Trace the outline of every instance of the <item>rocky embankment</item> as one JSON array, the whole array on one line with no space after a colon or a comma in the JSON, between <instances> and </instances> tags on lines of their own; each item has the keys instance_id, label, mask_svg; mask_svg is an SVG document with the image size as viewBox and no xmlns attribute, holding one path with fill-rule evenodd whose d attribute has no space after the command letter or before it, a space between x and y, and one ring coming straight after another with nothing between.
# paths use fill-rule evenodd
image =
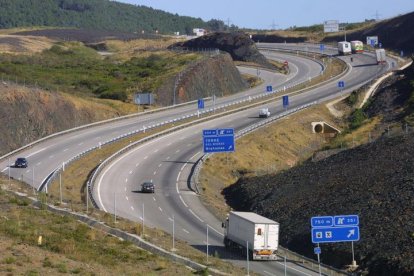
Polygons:
<instances>
[{"instance_id":1,"label":"rocky embankment","mask_svg":"<svg viewBox=\"0 0 414 276\"><path fill-rule=\"evenodd\" d=\"M195 49L211 49L215 48L230 54L234 61L239 61L250 62L258 64L269 69L276 69L276 67L270 63L268 61L258 50L252 39L246 34L242 32L231 32L233 33L216 32L183 42L176 43L170 46L170 49L182 48Z\"/></svg>"},{"instance_id":2,"label":"rocky embankment","mask_svg":"<svg viewBox=\"0 0 414 276\"><path fill-rule=\"evenodd\" d=\"M107 106L91 102L87 102L81 99L75 99L59 93L50 93L39 89L35 89L4 83L0 83L0 116L2 123L0 126L0 155L4 154L31 142L56 132L71 128L96 121L118 116L121 115Z\"/></svg>"},{"instance_id":3,"label":"rocky embankment","mask_svg":"<svg viewBox=\"0 0 414 276\"><path fill-rule=\"evenodd\" d=\"M156 91L157 97L157 102L162 105L170 105L173 103L174 91L174 85L175 89L176 104L208 97L215 95L220 97L230 95L247 89L249 85L243 78L235 66L229 54L219 54L212 57L207 57L189 66L174 79L172 79L166 82Z\"/></svg>"},{"instance_id":4,"label":"rocky embankment","mask_svg":"<svg viewBox=\"0 0 414 276\"><path fill-rule=\"evenodd\" d=\"M399 136L385 134L374 142L341 152L325 159L315 162L309 160L298 166L279 174L260 177L243 178L233 185L223 191L229 205L237 210L253 211L280 222L281 228L280 242L284 246L314 259L310 230L310 218L314 216L349 214L358 214L360 218L360 241L354 243L356 262L360 265L359 272L371 275L414 275L414 130L410 122L413 110L413 87L414 71L411 67L383 84L382 90L375 95L370 104L364 111L367 116L380 116L384 121L382 132L390 124L406 126L408 121L409 132L399 131ZM322 244L322 262L342 269L351 262L351 243Z\"/></svg>"}]
</instances>

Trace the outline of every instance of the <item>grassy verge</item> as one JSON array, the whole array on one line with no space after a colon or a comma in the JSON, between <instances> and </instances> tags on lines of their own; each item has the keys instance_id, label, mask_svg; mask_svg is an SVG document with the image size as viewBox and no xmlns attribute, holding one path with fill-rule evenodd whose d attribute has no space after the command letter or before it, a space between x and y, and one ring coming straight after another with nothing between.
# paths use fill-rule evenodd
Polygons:
<instances>
[{"instance_id":1,"label":"grassy verge","mask_svg":"<svg viewBox=\"0 0 414 276\"><path fill-rule=\"evenodd\" d=\"M270 125L260 129L237 140L236 146L237 151L231 154L216 154L209 158L205 163L200 174L200 179L202 190L202 198L206 206L220 218L224 219L229 210L221 191L226 187L236 182L240 177L244 177L267 174L274 174L280 171L287 169L308 158L317 150L323 147L325 143L323 137L312 133L311 122L325 120L341 127L342 122L335 119L324 106L317 106L285 118Z\"/></svg>"},{"instance_id":2,"label":"grassy verge","mask_svg":"<svg viewBox=\"0 0 414 276\"><path fill-rule=\"evenodd\" d=\"M177 264L138 248L129 242L123 241L94 229L67 216L56 215L42 208L31 207L31 201L19 197L0 189L0 275L50 275L62 274L97 275L193 275L192 271L182 265ZM6 179L2 178L0 182L0 187L9 186ZM39 244L39 236L43 238ZM16 186L20 184L12 183Z\"/></svg>"}]
</instances>

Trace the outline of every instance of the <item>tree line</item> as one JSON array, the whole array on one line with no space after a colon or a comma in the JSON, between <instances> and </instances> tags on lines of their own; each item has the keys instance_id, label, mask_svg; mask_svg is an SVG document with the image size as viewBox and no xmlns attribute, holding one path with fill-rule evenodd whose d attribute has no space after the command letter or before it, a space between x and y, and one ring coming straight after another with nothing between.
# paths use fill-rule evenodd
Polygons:
<instances>
[{"instance_id":1,"label":"tree line","mask_svg":"<svg viewBox=\"0 0 414 276\"><path fill-rule=\"evenodd\" d=\"M154 33L158 32L162 34L171 34L178 32L181 34L192 34L193 28L204 28L213 31L222 31L228 29L223 21L214 19L206 22L201 19L187 16L181 16L144 6L127 4L106 0L0 0L0 28L27 27L34 26L70 27L113 31Z\"/></svg>"}]
</instances>

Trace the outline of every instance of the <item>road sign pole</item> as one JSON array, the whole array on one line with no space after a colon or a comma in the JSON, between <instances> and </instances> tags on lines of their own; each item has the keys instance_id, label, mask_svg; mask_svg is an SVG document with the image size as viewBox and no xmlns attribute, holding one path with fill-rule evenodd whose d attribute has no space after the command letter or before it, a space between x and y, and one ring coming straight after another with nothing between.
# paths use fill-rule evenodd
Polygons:
<instances>
[{"instance_id":1,"label":"road sign pole","mask_svg":"<svg viewBox=\"0 0 414 276\"><path fill-rule=\"evenodd\" d=\"M286 276L287 274L287 260L286 253L285 251L284 262L284 275Z\"/></svg>"},{"instance_id":2,"label":"road sign pole","mask_svg":"<svg viewBox=\"0 0 414 276\"><path fill-rule=\"evenodd\" d=\"M352 240L351 244L352 250L352 267L356 267L356 263L354 253L354 244Z\"/></svg>"},{"instance_id":3,"label":"road sign pole","mask_svg":"<svg viewBox=\"0 0 414 276\"><path fill-rule=\"evenodd\" d=\"M318 262L318 267L319 275L322 275L321 272L320 257L320 253L317 254ZM319 243L317 243L317 247L320 247Z\"/></svg>"}]
</instances>

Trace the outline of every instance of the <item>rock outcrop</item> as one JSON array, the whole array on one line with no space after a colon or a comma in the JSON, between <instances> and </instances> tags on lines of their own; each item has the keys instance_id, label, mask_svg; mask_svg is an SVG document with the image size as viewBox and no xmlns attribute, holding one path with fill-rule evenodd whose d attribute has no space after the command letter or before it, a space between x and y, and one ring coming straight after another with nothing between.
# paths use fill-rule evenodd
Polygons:
<instances>
[{"instance_id":1,"label":"rock outcrop","mask_svg":"<svg viewBox=\"0 0 414 276\"><path fill-rule=\"evenodd\" d=\"M188 41L176 43L169 47L172 49L176 48L205 49L211 49L215 48L226 52L230 54L234 61L238 61L251 62L259 64L267 68L272 69L276 68L270 63L267 60L258 50L254 43L247 34L240 32L224 33L226 32L216 32L199 37Z\"/></svg>"}]
</instances>

